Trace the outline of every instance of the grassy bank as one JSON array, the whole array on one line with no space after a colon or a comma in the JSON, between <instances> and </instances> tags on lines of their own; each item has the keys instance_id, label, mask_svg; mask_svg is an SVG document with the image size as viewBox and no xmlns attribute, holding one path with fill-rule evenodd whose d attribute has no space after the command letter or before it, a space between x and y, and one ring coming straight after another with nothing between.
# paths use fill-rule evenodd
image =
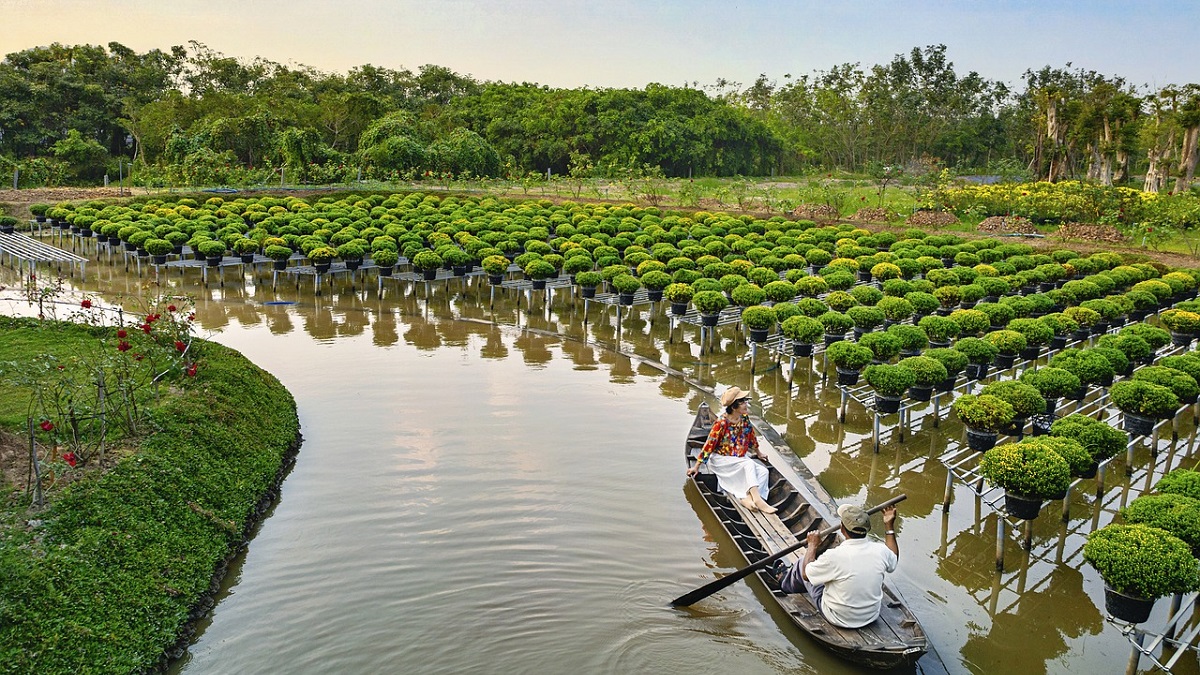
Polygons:
<instances>
[{"instance_id":1,"label":"grassy bank","mask_svg":"<svg viewBox=\"0 0 1200 675\"><path fill-rule=\"evenodd\" d=\"M126 673L157 669L186 634L193 619L202 612L215 581L269 501L297 446L299 427L294 400L276 379L231 350L212 343L196 343L197 357L203 367L199 376L175 382L148 414L145 434L136 441L136 449L108 471L92 473L54 494L47 509L28 513L19 499L11 499L0 541L0 673ZM0 343L29 345L32 351L47 340L75 340L91 330L62 326L50 331L31 320L0 319Z\"/></svg>"}]
</instances>

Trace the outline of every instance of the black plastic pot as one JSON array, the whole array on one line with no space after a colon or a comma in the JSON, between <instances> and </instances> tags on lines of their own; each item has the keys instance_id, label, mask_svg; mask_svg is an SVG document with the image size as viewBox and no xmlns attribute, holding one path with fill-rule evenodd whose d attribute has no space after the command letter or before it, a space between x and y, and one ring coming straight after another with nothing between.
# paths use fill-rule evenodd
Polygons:
<instances>
[{"instance_id":1,"label":"black plastic pot","mask_svg":"<svg viewBox=\"0 0 1200 675\"><path fill-rule=\"evenodd\" d=\"M844 386L852 386L857 384L860 376L860 371L857 370L845 369L835 366L837 374L837 384Z\"/></svg>"},{"instance_id":2,"label":"black plastic pot","mask_svg":"<svg viewBox=\"0 0 1200 675\"><path fill-rule=\"evenodd\" d=\"M793 342L792 347L793 356L810 357L813 352L813 345L810 343L805 343Z\"/></svg>"},{"instance_id":3,"label":"black plastic pot","mask_svg":"<svg viewBox=\"0 0 1200 675\"><path fill-rule=\"evenodd\" d=\"M708 327L713 327L717 326L719 319L719 313L701 313L701 325Z\"/></svg>"},{"instance_id":4,"label":"black plastic pot","mask_svg":"<svg viewBox=\"0 0 1200 675\"><path fill-rule=\"evenodd\" d=\"M1105 611L1114 618L1133 624L1142 623L1148 620L1158 598L1150 599L1127 595L1119 592L1105 585Z\"/></svg>"},{"instance_id":5,"label":"black plastic pot","mask_svg":"<svg viewBox=\"0 0 1200 675\"><path fill-rule=\"evenodd\" d=\"M988 450L995 446L998 436L997 432L979 431L967 427L966 433L968 445L972 450L983 452Z\"/></svg>"},{"instance_id":6,"label":"black plastic pot","mask_svg":"<svg viewBox=\"0 0 1200 675\"><path fill-rule=\"evenodd\" d=\"M958 373L955 373L934 387L937 391L945 393L953 390L957 380Z\"/></svg>"},{"instance_id":7,"label":"black plastic pot","mask_svg":"<svg viewBox=\"0 0 1200 675\"><path fill-rule=\"evenodd\" d=\"M1011 516L1023 520L1033 520L1039 515L1043 504L1043 500L1015 494L1006 491L1004 504L1006 512Z\"/></svg>"},{"instance_id":8,"label":"black plastic pot","mask_svg":"<svg viewBox=\"0 0 1200 675\"><path fill-rule=\"evenodd\" d=\"M876 409L881 413L889 414L898 412L901 402L901 397L897 396L889 396L876 393L874 400Z\"/></svg>"},{"instance_id":9,"label":"black plastic pot","mask_svg":"<svg viewBox=\"0 0 1200 675\"><path fill-rule=\"evenodd\" d=\"M452 266L452 272L454 276L458 277L462 277L466 275L468 271L468 266L463 266Z\"/></svg>"},{"instance_id":10,"label":"black plastic pot","mask_svg":"<svg viewBox=\"0 0 1200 675\"><path fill-rule=\"evenodd\" d=\"M547 283L547 279L543 278L541 279L531 279L531 285L533 290L545 290Z\"/></svg>"},{"instance_id":11,"label":"black plastic pot","mask_svg":"<svg viewBox=\"0 0 1200 675\"><path fill-rule=\"evenodd\" d=\"M206 258L206 262L209 267L218 267L223 260L223 256L214 256Z\"/></svg>"},{"instance_id":12,"label":"black plastic pot","mask_svg":"<svg viewBox=\"0 0 1200 675\"><path fill-rule=\"evenodd\" d=\"M969 379L980 380L986 377L989 369L989 364L968 364L966 367L966 374Z\"/></svg>"},{"instance_id":13,"label":"black plastic pot","mask_svg":"<svg viewBox=\"0 0 1200 675\"><path fill-rule=\"evenodd\" d=\"M489 273L487 276L489 284L497 286L502 284L504 276L503 274L493 274ZM584 288L584 297L594 297L595 293L595 287L591 287L591 296L587 295L587 288Z\"/></svg>"},{"instance_id":14,"label":"black plastic pot","mask_svg":"<svg viewBox=\"0 0 1200 675\"><path fill-rule=\"evenodd\" d=\"M752 328L748 330L749 336L751 341L757 343L762 343L766 341L769 334L769 329L756 329Z\"/></svg>"},{"instance_id":15,"label":"black plastic pot","mask_svg":"<svg viewBox=\"0 0 1200 675\"><path fill-rule=\"evenodd\" d=\"M1034 346L1032 347L1027 347L1019 352L1019 357L1024 360L1032 360L1037 359L1040 355L1040 346Z\"/></svg>"},{"instance_id":16,"label":"black plastic pot","mask_svg":"<svg viewBox=\"0 0 1200 675\"><path fill-rule=\"evenodd\" d=\"M437 268L433 269L422 270L422 276L424 280L429 281L435 280L437 276Z\"/></svg>"},{"instance_id":17,"label":"black plastic pot","mask_svg":"<svg viewBox=\"0 0 1200 675\"><path fill-rule=\"evenodd\" d=\"M379 275L385 277L392 277L394 270L394 266L379 266L378 271ZM286 265L286 261L282 261Z\"/></svg>"},{"instance_id":18,"label":"black plastic pot","mask_svg":"<svg viewBox=\"0 0 1200 675\"><path fill-rule=\"evenodd\" d=\"M924 387L914 386L909 388L908 392L908 396L914 400L919 401L929 401L932 396L933 387Z\"/></svg>"},{"instance_id":19,"label":"black plastic pot","mask_svg":"<svg viewBox=\"0 0 1200 675\"><path fill-rule=\"evenodd\" d=\"M999 353L995 358L994 363L999 370L1007 370L1013 366L1017 357L1017 354L1009 354Z\"/></svg>"},{"instance_id":20,"label":"black plastic pot","mask_svg":"<svg viewBox=\"0 0 1200 675\"><path fill-rule=\"evenodd\" d=\"M1191 343L1195 338L1193 334L1179 333L1171 331L1171 344L1178 347L1189 347Z\"/></svg>"},{"instance_id":21,"label":"black plastic pot","mask_svg":"<svg viewBox=\"0 0 1200 675\"><path fill-rule=\"evenodd\" d=\"M846 338L844 334L824 334L824 343L825 347L829 347L831 345L836 342L842 341Z\"/></svg>"},{"instance_id":22,"label":"black plastic pot","mask_svg":"<svg viewBox=\"0 0 1200 675\"><path fill-rule=\"evenodd\" d=\"M332 262L317 262L313 265L317 274L325 274L330 270Z\"/></svg>"},{"instance_id":23,"label":"black plastic pot","mask_svg":"<svg viewBox=\"0 0 1200 675\"><path fill-rule=\"evenodd\" d=\"M677 302L670 302L670 311L673 315L680 316L686 314L688 305L689 304L685 302L681 303Z\"/></svg>"},{"instance_id":24,"label":"black plastic pot","mask_svg":"<svg viewBox=\"0 0 1200 675\"><path fill-rule=\"evenodd\" d=\"M634 301L634 293L618 293L618 300L619 304L623 305L628 306L632 305Z\"/></svg>"},{"instance_id":25,"label":"black plastic pot","mask_svg":"<svg viewBox=\"0 0 1200 675\"><path fill-rule=\"evenodd\" d=\"M273 269L279 271L285 270L288 265L288 260L273 260Z\"/></svg>"},{"instance_id":26,"label":"black plastic pot","mask_svg":"<svg viewBox=\"0 0 1200 675\"><path fill-rule=\"evenodd\" d=\"M1051 338L1050 347L1053 350L1060 350L1065 348L1067 343L1067 336L1055 336Z\"/></svg>"},{"instance_id":27,"label":"black plastic pot","mask_svg":"<svg viewBox=\"0 0 1200 675\"><path fill-rule=\"evenodd\" d=\"M162 265L166 264L167 260L167 255L151 255L152 264L157 265Z\"/></svg>"},{"instance_id":28,"label":"black plastic pot","mask_svg":"<svg viewBox=\"0 0 1200 675\"><path fill-rule=\"evenodd\" d=\"M647 294L648 300L652 302L660 302L663 298L663 290L661 289L656 290L652 289L648 289Z\"/></svg>"},{"instance_id":29,"label":"black plastic pot","mask_svg":"<svg viewBox=\"0 0 1200 675\"><path fill-rule=\"evenodd\" d=\"M1127 412L1123 412L1123 428L1127 433L1137 436L1151 436L1157 421L1155 418L1145 417Z\"/></svg>"}]
</instances>

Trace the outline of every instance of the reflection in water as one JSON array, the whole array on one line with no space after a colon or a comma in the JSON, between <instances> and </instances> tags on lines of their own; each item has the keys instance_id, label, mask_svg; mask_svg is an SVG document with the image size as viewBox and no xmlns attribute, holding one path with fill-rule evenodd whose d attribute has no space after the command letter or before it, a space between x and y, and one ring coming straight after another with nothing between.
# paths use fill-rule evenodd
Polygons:
<instances>
[{"instance_id":1,"label":"reflection in water","mask_svg":"<svg viewBox=\"0 0 1200 675\"><path fill-rule=\"evenodd\" d=\"M278 374L298 396L307 440L278 510L253 543L235 587L181 669L190 673L264 671L277 658L276 670L366 672L392 669L399 656L417 672L515 671L649 672L669 662L683 671L735 670L740 673L844 670L756 600L741 584L684 613L662 609L664 600L744 563L731 545L701 533L721 531L663 485L684 484L678 449L700 395L688 384L641 362L660 362L717 391L734 384L754 391L755 405L836 498L875 503L901 491L901 565L895 579L952 672L1111 671L1128 656L1128 644L1099 611L1099 580L1078 553L1088 532L1112 520L1115 509L1135 496L1121 466L1110 468L1105 501L1097 503L1091 481L1073 496L1068 523L1053 504L1031 529L1032 555L1021 549L1019 532L1007 540L1004 573L995 572L996 518L956 483L950 513L941 512L946 473L938 457L963 431L944 411L941 425L918 419L902 441L888 430L877 454L871 440L872 418L851 401L845 423L838 419L839 391L822 383L821 359L784 359L778 365L760 350L753 374L744 337L732 326L705 336L694 325L673 325L663 306L617 309L580 301L568 290L520 295L471 278L427 285L385 280L379 293L372 277L334 279L316 296L310 280L242 283L233 267L204 285L198 270L139 278L121 271L119 257L90 271L85 288L110 300L157 286L197 298L197 324ZM467 649L454 625L479 632L477 647ZM16 273L0 267L0 285L13 285ZM1151 481L1143 470L1132 478L1138 491ZM362 381L379 393L363 397ZM1140 450L1138 466L1154 460Z\"/></svg>"}]
</instances>

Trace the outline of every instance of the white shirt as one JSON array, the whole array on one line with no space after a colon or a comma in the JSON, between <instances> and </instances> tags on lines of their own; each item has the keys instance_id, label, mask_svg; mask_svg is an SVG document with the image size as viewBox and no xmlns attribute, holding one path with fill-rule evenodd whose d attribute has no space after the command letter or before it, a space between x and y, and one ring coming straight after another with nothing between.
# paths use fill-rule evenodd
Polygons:
<instances>
[{"instance_id":1,"label":"white shirt","mask_svg":"<svg viewBox=\"0 0 1200 675\"><path fill-rule=\"evenodd\" d=\"M833 624L847 628L860 628L873 622L879 616L883 595L882 587L885 574L895 571L899 557L880 542L863 538L845 540L835 548L829 549L804 569L810 583L826 585L820 605L824 614Z\"/></svg>"}]
</instances>

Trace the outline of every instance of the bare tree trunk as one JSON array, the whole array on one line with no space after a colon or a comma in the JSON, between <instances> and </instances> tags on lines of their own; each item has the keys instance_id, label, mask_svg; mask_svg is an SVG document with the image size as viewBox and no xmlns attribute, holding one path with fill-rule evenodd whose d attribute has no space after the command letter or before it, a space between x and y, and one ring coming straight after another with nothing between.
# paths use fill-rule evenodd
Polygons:
<instances>
[{"instance_id":1,"label":"bare tree trunk","mask_svg":"<svg viewBox=\"0 0 1200 675\"><path fill-rule=\"evenodd\" d=\"M1174 189L1176 193L1186 192L1190 187L1195 175L1198 159L1200 159L1200 149L1198 149L1198 140L1200 140L1200 127L1192 127L1185 130L1181 151L1179 168Z\"/></svg>"},{"instance_id":2,"label":"bare tree trunk","mask_svg":"<svg viewBox=\"0 0 1200 675\"><path fill-rule=\"evenodd\" d=\"M1102 158L1098 144L1088 143L1086 147L1086 153L1088 156L1088 161L1086 175L1086 179L1090 181L1096 181L1100 180Z\"/></svg>"},{"instance_id":3,"label":"bare tree trunk","mask_svg":"<svg viewBox=\"0 0 1200 675\"><path fill-rule=\"evenodd\" d=\"M1112 180L1114 184L1123 184L1129 180L1129 152L1122 150L1118 150L1115 154L1115 167Z\"/></svg>"},{"instance_id":4,"label":"bare tree trunk","mask_svg":"<svg viewBox=\"0 0 1200 675\"><path fill-rule=\"evenodd\" d=\"M1057 104L1052 98L1048 103L1046 115L1047 140L1049 144L1049 164L1046 181L1055 183L1062 170L1059 138L1060 132L1057 117Z\"/></svg>"},{"instance_id":5,"label":"bare tree trunk","mask_svg":"<svg viewBox=\"0 0 1200 675\"><path fill-rule=\"evenodd\" d=\"M1143 191L1147 192L1158 193L1165 184L1167 176L1163 166L1168 162L1171 150L1167 147L1153 147L1148 150L1147 154L1149 162L1144 183Z\"/></svg>"}]
</instances>

